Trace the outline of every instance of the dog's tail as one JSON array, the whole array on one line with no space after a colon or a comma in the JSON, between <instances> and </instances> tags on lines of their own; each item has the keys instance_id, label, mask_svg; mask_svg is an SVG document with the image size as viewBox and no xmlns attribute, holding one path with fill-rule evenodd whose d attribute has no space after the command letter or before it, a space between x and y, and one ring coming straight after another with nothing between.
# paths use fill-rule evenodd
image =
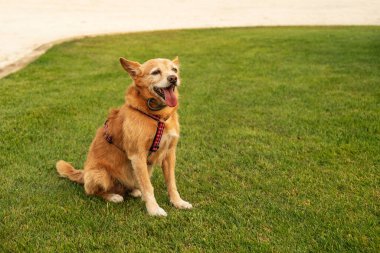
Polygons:
<instances>
[{"instance_id":1,"label":"dog's tail","mask_svg":"<svg viewBox=\"0 0 380 253\"><path fill-rule=\"evenodd\" d=\"M71 180L72 181L82 184L84 183L83 176L83 170L77 170L69 163L62 160L60 160L56 163L56 167L57 171L61 177L65 177Z\"/></svg>"}]
</instances>

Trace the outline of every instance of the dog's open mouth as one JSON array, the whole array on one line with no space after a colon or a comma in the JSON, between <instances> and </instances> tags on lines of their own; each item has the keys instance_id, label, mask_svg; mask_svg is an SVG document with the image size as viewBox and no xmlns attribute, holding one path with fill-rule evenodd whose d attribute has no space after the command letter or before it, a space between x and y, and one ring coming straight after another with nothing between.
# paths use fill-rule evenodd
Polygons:
<instances>
[{"instance_id":1,"label":"dog's open mouth","mask_svg":"<svg viewBox=\"0 0 380 253\"><path fill-rule=\"evenodd\" d=\"M156 93L158 95L164 100L167 105L171 107L175 107L177 104L177 98L174 92L175 90L175 85L171 85L171 86L165 88L153 87L153 89Z\"/></svg>"}]
</instances>

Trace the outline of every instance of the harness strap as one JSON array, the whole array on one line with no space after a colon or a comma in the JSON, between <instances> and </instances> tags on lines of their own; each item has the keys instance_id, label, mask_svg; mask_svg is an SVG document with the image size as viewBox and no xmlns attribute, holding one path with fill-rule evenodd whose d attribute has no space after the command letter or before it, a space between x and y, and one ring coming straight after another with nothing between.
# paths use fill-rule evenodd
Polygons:
<instances>
[{"instance_id":1,"label":"harness strap","mask_svg":"<svg viewBox=\"0 0 380 253\"><path fill-rule=\"evenodd\" d=\"M148 157L154 152L156 152L159 148L159 144L160 144L163 133L164 132L165 124L166 123L162 122L160 117L156 115L145 113L145 112L133 107L132 108L147 116L151 118L157 122L157 126L156 131L151 147L150 146Z\"/></svg>"},{"instance_id":2,"label":"harness strap","mask_svg":"<svg viewBox=\"0 0 380 253\"><path fill-rule=\"evenodd\" d=\"M159 145L161 141L165 127L165 123L163 122L159 116L146 113L136 108L130 107L149 117L157 122L157 126L156 131L151 147L150 146L148 157L154 152L155 152L159 149ZM116 146L118 149L123 150L114 143L113 140L112 136L109 132L108 119L107 119L104 124L104 137L107 142Z\"/></svg>"},{"instance_id":3,"label":"harness strap","mask_svg":"<svg viewBox=\"0 0 380 253\"><path fill-rule=\"evenodd\" d=\"M113 139L111 135L108 132L108 119L107 119L104 124L104 134L103 134L107 142L111 144L113 143Z\"/></svg>"},{"instance_id":4,"label":"harness strap","mask_svg":"<svg viewBox=\"0 0 380 253\"><path fill-rule=\"evenodd\" d=\"M158 123L155 136L153 140L152 144L149 151L151 152L155 152L159 149L159 145L164 131L165 125L163 122L159 121L157 121Z\"/></svg>"},{"instance_id":5,"label":"harness strap","mask_svg":"<svg viewBox=\"0 0 380 253\"><path fill-rule=\"evenodd\" d=\"M130 106L133 110L134 109L139 112L153 119L158 122L162 121L161 120L161 119L158 115L150 114L147 113L143 111L136 108L134 108Z\"/></svg>"},{"instance_id":6,"label":"harness strap","mask_svg":"<svg viewBox=\"0 0 380 253\"><path fill-rule=\"evenodd\" d=\"M124 151L123 149L118 146L113 142L113 138L111 134L109 132L108 119L107 119L104 124L103 130L104 130L103 136L104 135L106 141L110 144L112 144L117 148L122 151Z\"/></svg>"}]
</instances>

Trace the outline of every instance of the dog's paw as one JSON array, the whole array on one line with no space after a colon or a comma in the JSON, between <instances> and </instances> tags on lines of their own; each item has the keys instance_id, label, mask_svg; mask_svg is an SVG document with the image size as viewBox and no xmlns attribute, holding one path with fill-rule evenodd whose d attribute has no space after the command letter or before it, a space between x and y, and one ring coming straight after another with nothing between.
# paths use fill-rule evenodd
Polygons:
<instances>
[{"instance_id":1,"label":"dog's paw","mask_svg":"<svg viewBox=\"0 0 380 253\"><path fill-rule=\"evenodd\" d=\"M191 203L188 202L181 199L181 200L174 202L171 203L177 208L180 209L191 209L193 207Z\"/></svg>"},{"instance_id":2,"label":"dog's paw","mask_svg":"<svg viewBox=\"0 0 380 253\"><path fill-rule=\"evenodd\" d=\"M123 202L124 199L123 196L122 196L118 194L109 194L109 196L107 196L107 200L110 202L117 203Z\"/></svg>"},{"instance_id":3,"label":"dog's paw","mask_svg":"<svg viewBox=\"0 0 380 253\"><path fill-rule=\"evenodd\" d=\"M129 193L132 197L133 197L137 198L142 196L142 194L140 190L136 189L135 189L133 190Z\"/></svg>"},{"instance_id":4,"label":"dog's paw","mask_svg":"<svg viewBox=\"0 0 380 253\"><path fill-rule=\"evenodd\" d=\"M154 216L161 216L166 217L167 215L167 214L164 209L160 208L162 207L157 206L156 208L151 208L147 209L149 215Z\"/></svg>"}]
</instances>

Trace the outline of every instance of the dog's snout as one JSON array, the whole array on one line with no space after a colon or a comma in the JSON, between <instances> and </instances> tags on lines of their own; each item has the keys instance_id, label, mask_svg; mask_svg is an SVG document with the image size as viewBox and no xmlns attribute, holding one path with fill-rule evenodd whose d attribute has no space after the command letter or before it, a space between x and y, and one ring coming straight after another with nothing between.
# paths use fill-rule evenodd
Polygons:
<instances>
[{"instance_id":1,"label":"dog's snout","mask_svg":"<svg viewBox=\"0 0 380 253\"><path fill-rule=\"evenodd\" d=\"M173 75L169 75L167 78L168 82L171 84L176 84L177 82L177 76Z\"/></svg>"}]
</instances>

